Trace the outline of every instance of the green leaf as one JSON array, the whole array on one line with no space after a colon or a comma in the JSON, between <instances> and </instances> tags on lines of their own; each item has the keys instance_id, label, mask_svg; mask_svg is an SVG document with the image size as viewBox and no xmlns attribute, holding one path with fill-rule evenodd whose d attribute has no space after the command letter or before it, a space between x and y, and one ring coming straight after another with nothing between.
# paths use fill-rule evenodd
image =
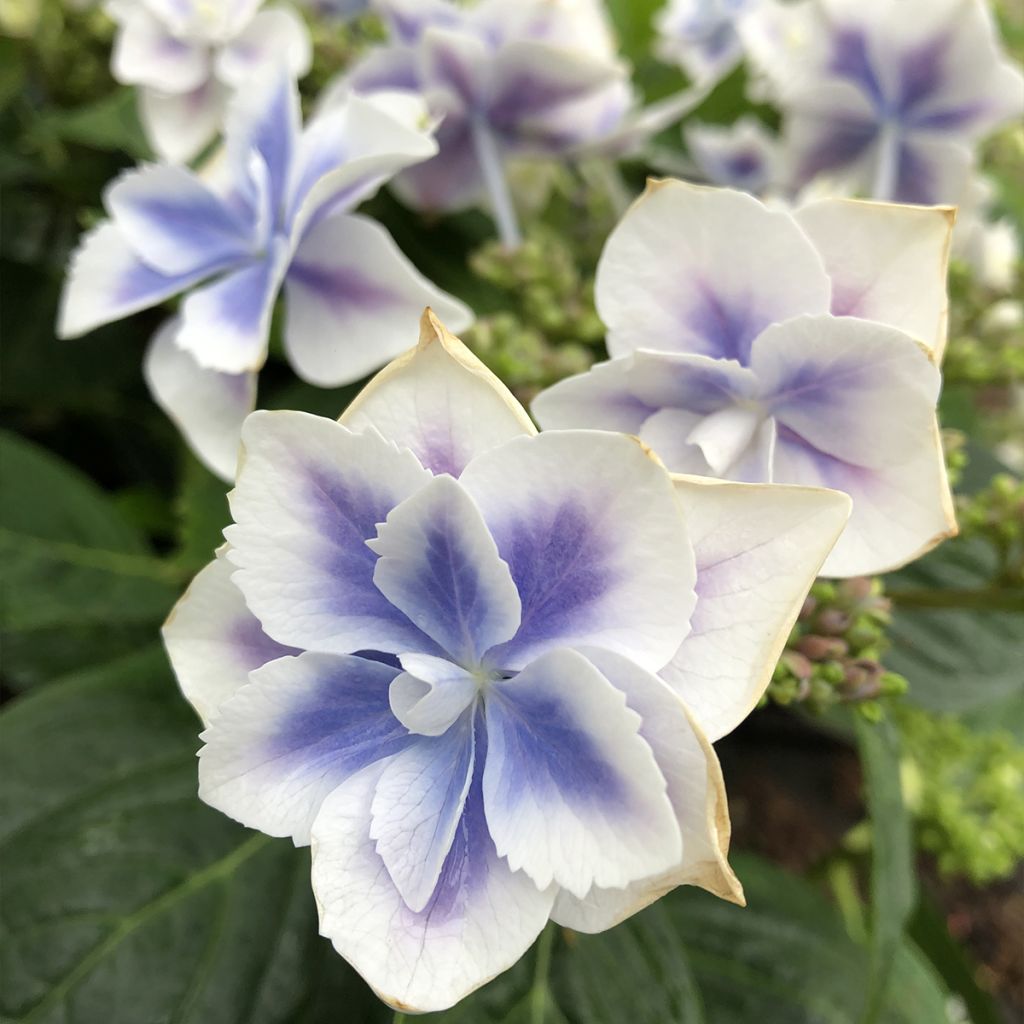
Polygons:
<instances>
[{"instance_id":1,"label":"green leaf","mask_svg":"<svg viewBox=\"0 0 1024 1024\"><path fill-rule=\"evenodd\" d=\"M88 479L41 448L10 434L0 432L0 620L5 646L5 671L16 688L23 688L71 667L109 658L138 645L142 637L151 638L182 587L183 576L148 551L144 538L120 516L110 499Z\"/></svg>"},{"instance_id":2,"label":"green leaf","mask_svg":"<svg viewBox=\"0 0 1024 1024\"><path fill-rule=\"evenodd\" d=\"M119 87L107 96L91 104L68 111L53 111L44 120L44 126L64 141L77 143L99 149L123 152L140 159L151 156L151 151L145 139L137 113L135 91L128 87Z\"/></svg>"},{"instance_id":3,"label":"green leaf","mask_svg":"<svg viewBox=\"0 0 1024 1024\"><path fill-rule=\"evenodd\" d=\"M231 521L227 500L229 486L207 469L192 454L187 454L182 476L182 486L176 502L178 525L178 541L177 562L193 571L198 571L212 559L215 551L223 542L223 529Z\"/></svg>"},{"instance_id":4,"label":"green leaf","mask_svg":"<svg viewBox=\"0 0 1024 1024\"><path fill-rule=\"evenodd\" d=\"M164 1024L234 1024L326 1024L337 1019L341 1005L358 1021L387 1021L389 1016L318 935L308 879L308 852L243 829L197 800L195 752L199 725L177 692L162 653L155 647L115 663L54 682L17 701L0 718L0 766L5 784L0 799L0 854L5 878L0 1015L19 1024Z\"/></svg>"},{"instance_id":5,"label":"green leaf","mask_svg":"<svg viewBox=\"0 0 1024 1024\"><path fill-rule=\"evenodd\" d=\"M994 611L989 609L908 607L896 602L891 633L893 648L886 656L887 667L906 676L910 684L908 700L932 712L957 713L989 722L1016 708L1016 724L1019 735L1024 736L1024 674L1021 670L1020 653L1024 646L1024 594L1021 611ZM900 591L931 592L948 589L970 592L986 586L995 568L994 552L986 542L974 538L949 542L891 578L889 588L897 599Z\"/></svg>"},{"instance_id":6,"label":"green leaf","mask_svg":"<svg viewBox=\"0 0 1024 1024\"><path fill-rule=\"evenodd\" d=\"M888 720L873 724L855 715L857 737L863 769L866 801L872 828L871 904L872 910L870 987L863 1021L867 1024L877 1021L890 986L896 954L902 943L905 925L916 901L916 888L914 872L914 852L910 820L904 803L900 780L900 744L898 732Z\"/></svg>"}]
</instances>

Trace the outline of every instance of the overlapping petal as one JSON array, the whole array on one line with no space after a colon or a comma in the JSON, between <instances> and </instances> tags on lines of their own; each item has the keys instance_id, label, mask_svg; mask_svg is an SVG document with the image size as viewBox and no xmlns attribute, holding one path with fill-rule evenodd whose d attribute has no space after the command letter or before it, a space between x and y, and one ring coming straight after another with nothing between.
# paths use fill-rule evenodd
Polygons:
<instances>
[{"instance_id":1,"label":"overlapping petal","mask_svg":"<svg viewBox=\"0 0 1024 1024\"><path fill-rule=\"evenodd\" d=\"M308 845L311 826L328 794L366 766L400 752L411 743L407 732L390 713L387 690L398 670L380 662L358 657L304 653L296 657L277 659L250 673L250 681L219 706L218 712L202 736L205 744L199 755L199 795L204 801L246 825L275 836L290 836L297 845Z\"/></svg>"},{"instance_id":2,"label":"overlapping petal","mask_svg":"<svg viewBox=\"0 0 1024 1024\"><path fill-rule=\"evenodd\" d=\"M312 650L341 653L363 650L431 652L435 647L372 583L377 556L366 546L390 511L432 479L410 451L402 451L373 432L356 434L329 420L294 412L256 412L249 417L243 430L243 457L230 505L235 522L225 533L232 545L231 560L239 569L235 581L269 634L280 642Z\"/></svg>"},{"instance_id":3,"label":"overlapping petal","mask_svg":"<svg viewBox=\"0 0 1024 1024\"><path fill-rule=\"evenodd\" d=\"M582 898L593 886L619 887L666 870L680 857L681 839L662 773L648 744L639 734L642 718L627 707L626 698L581 654L564 648L544 654L512 678L491 684L486 705L488 748L483 777L483 798L488 827L498 852L513 870L524 870L542 890L553 882Z\"/></svg>"},{"instance_id":4,"label":"overlapping petal","mask_svg":"<svg viewBox=\"0 0 1024 1024\"><path fill-rule=\"evenodd\" d=\"M747 361L753 339L770 324L796 315L828 311L830 286L821 258L787 212L769 210L751 197L738 193L700 188L677 181L653 182L611 233L598 264L595 292L598 311L608 328L608 349L614 357L642 348L673 352L686 352Z\"/></svg>"},{"instance_id":5,"label":"overlapping petal","mask_svg":"<svg viewBox=\"0 0 1024 1024\"><path fill-rule=\"evenodd\" d=\"M216 558L197 575L164 624L162 635L183 693L206 724L214 718L219 707L249 680L249 672L273 660L300 652L274 642L264 633L259 622L248 609L240 592L230 580L234 570L223 548L217 552Z\"/></svg>"},{"instance_id":6,"label":"overlapping petal","mask_svg":"<svg viewBox=\"0 0 1024 1024\"><path fill-rule=\"evenodd\" d=\"M419 346L388 365L359 393L339 421L356 432L372 427L389 440L414 452L421 464L435 472L458 476L475 456L516 437L537 433L527 414L505 386L428 310L422 317Z\"/></svg>"},{"instance_id":7,"label":"overlapping petal","mask_svg":"<svg viewBox=\"0 0 1024 1024\"><path fill-rule=\"evenodd\" d=\"M694 568L682 513L663 467L633 439L620 435L586 431L556 431L517 439L478 455L464 470L460 481L477 503L516 584L522 604L522 622L514 638L491 652L489 659L499 669L522 668L539 655L556 647L591 643L617 651L656 671L667 662L683 638L693 603Z\"/></svg>"},{"instance_id":8,"label":"overlapping petal","mask_svg":"<svg viewBox=\"0 0 1024 1024\"><path fill-rule=\"evenodd\" d=\"M379 557L372 576L376 586L387 598L448 654L451 660L467 667L476 667L490 648L512 638L519 626L521 614L520 599L507 564L502 559L482 517L469 495L452 477L445 475L435 478L388 513L386 522L378 527L378 536L367 544Z\"/></svg>"},{"instance_id":9,"label":"overlapping petal","mask_svg":"<svg viewBox=\"0 0 1024 1024\"><path fill-rule=\"evenodd\" d=\"M687 515L697 566L697 603L691 619L691 630L670 662L658 673L685 702L711 742L733 730L755 707L767 685L811 584L846 524L850 511L850 499L843 494L821 488L721 482L699 477L675 477L675 485Z\"/></svg>"},{"instance_id":10,"label":"overlapping petal","mask_svg":"<svg viewBox=\"0 0 1024 1024\"><path fill-rule=\"evenodd\" d=\"M242 423L255 406L257 387L256 374L250 371L237 374L228 374L200 366L192 355L180 348L177 341L181 321L173 317L154 334L144 358L143 372L152 397L176 424L189 445L203 463L224 480L233 482L238 460Z\"/></svg>"},{"instance_id":11,"label":"overlapping petal","mask_svg":"<svg viewBox=\"0 0 1024 1024\"><path fill-rule=\"evenodd\" d=\"M434 286L407 260L383 226L361 215L334 214L318 222L298 246L285 281L286 304L285 345L297 373L309 382L326 387L351 383L407 349L411 326L426 306L431 306L457 331L470 325L473 314L463 303Z\"/></svg>"}]
</instances>

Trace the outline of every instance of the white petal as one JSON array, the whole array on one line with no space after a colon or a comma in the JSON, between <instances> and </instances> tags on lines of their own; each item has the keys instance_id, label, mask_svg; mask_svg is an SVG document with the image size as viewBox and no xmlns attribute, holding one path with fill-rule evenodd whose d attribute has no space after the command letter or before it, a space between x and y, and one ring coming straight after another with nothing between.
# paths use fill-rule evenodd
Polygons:
<instances>
[{"instance_id":1,"label":"white petal","mask_svg":"<svg viewBox=\"0 0 1024 1024\"><path fill-rule=\"evenodd\" d=\"M955 210L945 207L928 208L863 202L844 199L826 199L806 205L795 216L821 254L832 281L832 312L892 324L924 343L939 360L946 343L948 300L946 292L947 268Z\"/></svg>"},{"instance_id":2,"label":"white petal","mask_svg":"<svg viewBox=\"0 0 1024 1024\"><path fill-rule=\"evenodd\" d=\"M219 78L234 89L244 86L250 77L276 62L283 64L292 77L301 78L308 72L312 59L312 46L309 33L300 15L288 6L280 5L260 11L239 34L217 53L215 68Z\"/></svg>"},{"instance_id":3,"label":"white petal","mask_svg":"<svg viewBox=\"0 0 1024 1024\"><path fill-rule=\"evenodd\" d=\"M616 650L655 672L671 658L686 632L693 601L693 562L682 513L665 470L636 440L623 435L597 431L549 431L534 437L517 438L476 458L467 466L460 480L480 508L502 557L509 565L522 601L522 622L515 638L490 653L489 661L501 669L520 668L551 648L588 643Z\"/></svg>"},{"instance_id":4,"label":"white petal","mask_svg":"<svg viewBox=\"0 0 1024 1024\"><path fill-rule=\"evenodd\" d=\"M419 345L387 366L359 393L339 421L356 432L372 426L389 440L414 452L422 464L436 473L460 474L473 457L515 437L537 433L526 412L505 386L452 334L430 310L421 317Z\"/></svg>"},{"instance_id":5,"label":"white petal","mask_svg":"<svg viewBox=\"0 0 1024 1024\"><path fill-rule=\"evenodd\" d=\"M472 313L463 303L434 286L406 259L385 229L374 221L359 215L334 214L321 220L300 243L286 277L285 347L297 373L305 380L323 387L339 386L360 379L405 351L424 307L432 305L440 318L460 330L472 323Z\"/></svg>"},{"instance_id":6,"label":"white petal","mask_svg":"<svg viewBox=\"0 0 1024 1024\"><path fill-rule=\"evenodd\" d=\"M811 584L849 517L850 503L846 495L818 488L720 482L698 477L676 477L676 488L684 506L696 553L698 598L690 632L669 664L659 673L683 699L712 742L734 729L754 708L767 686Z\"/></svg>"},{"instance_id":7,"label":"white petal","mask_svg":"<svg viewBox=\"0 0 1024 1024\"><path fill-rule=\"evenodd\" d=\"M164 324L153 336L144 358L143 372L153 398L175 423L196 455L209 469L228 482L234 481L239 451L242 423L255 406L257 382L255 373L227 374L201 367L192 356L177 345L176 336L181 323L174 319Z\"/></svg>"},{"instance_id":8,"label":"white petal","mask_svg":"<svg viewBox=\"0 0 1024 1024\"><path fill-rule=\"evenodd\" d=\"M474 779L465 810L434 896L423 911L415 914L403 901L369 838L370 807L379 772L371 768L341 787L325 801L313 829L312 880L320 915L320 930L388 1004L406 1013L445 1010L520 959L546 924L554 897L554 889L542 893L523 872L513 873L496 854L484 820L478 781Z\"/></svg>"},{"instance_id":9,"label":"white petal","mask_svg":"<svg viewBox=\"0 0 1024 1024\"><path fill-rule=\"evenodd\" d=\"M159 303L206 277L212 271L205 267L186 275L164 275L144 264L128 244L123 232L113 222L105 221L85 235L72 256L60 303L57 332L61 338L71 338Z\"/></svg>"},{"instance_id":10,"label":"white petal","mask_svg":"<svg viewBox=\"0 0 1024 1024\"><path fill-rule=\"evenodd\" d=\"M743 904L742 889L726 860L730 834L728 807L721 772L714 750L689 711L665 682L619 656L589 647L581 652L625 695L630 708L642 717L640 736L648 743L668 784L668 793L682 837L682 853L677 865L657 876L632 883L623 889L594 888L580 899L565 890L559 892L552 916L560 925L589 933L604 931L649 905L679 884L696 884L732 902Z\"/></svg>"},{"instance_id":11,"label":"white petal","mask_svg":"<svg viewBox=\"0 0 1024 1024\"><path fill-rule=\"evenodd\" d=\"M278 644L264 633L259 622L248 609L240 592L230 580L235 568L226 560L224 548L220 548L215 559L198 574L170 614L162 629L163 640L182 691L205 723L209 723L222 703L249 681L249 672L276 658L298 653L295 649Z\"/></svg>"},{"instance_id":12,"label":"white petal","mask_svg":"<svg viewBox=\"0 0 1024 1024\"><path fill-rule=\"evenodd\" d=\"M513 870L523 870L543 889L553 882L582 898L593 886L620 887L674 867L681 853L681 837L662 773L648 744L640 735L641 717L627 706L626 699L581 653L564 648L543 655L512 678L492 684L486 695L487 752L483 778L483 799L488 826L498 852Z\"/></svg>"},{"instance_id":13,"label":"white petal","mask_svg":"<svg viewBox=\"0 0 1024 1024\"><path fill-rule=\"evenodd\" d=\"M417 913L424 909L432 897L459 824L471 783L474 763L473 721L470 715L448 729L443 736L422 738L388 760L377 783L371 809L370 836L406 906Z\"/></svg>"},{"instance_id":14,"label":"white petal","mask_svg":"<svg viewBox=\"0 0 1024 1024\"><path fill-rule=\"evenodd\" d=\"M355 434L331 420L296 412L253 412L243 427L243 454L236 487L229 498L235 522L226 532L232 545L231 561L240 568L235 580L266 629L275 639L301 648L341 653L370 649L394 653L413 651L440 653L429 640L375 588L372 578L377 557L366 544L393 508L433 478L408 451L401 451L374 433Z\"/></svg>"},{"instance_id":15,"label":"white petal","mask_svg":"<svg viewBox=\"0 0 1024 1024\"><path fill-rule=\"evenodd\" d=\"M199 754L199 798L238 821L273 836L290 836L297 845L308 845L311 826L325 798L343 782L366 767L400 752L411 742L407 732L392 715L388 703L388 686L398 671L380 662L357 657L303 653L296 657L279 658L252 672L250 680L223 703L201 738L206 742Z\"/></svg>"},{"instance_id":16,"label":"white petal","mask_svg":"<svg viewBox=\"0 0 1024 1024\"><path fill-rule=\"evenodd\" d=\"M120 29L115 38L111 61L111 71L116 80L126 84L148 86L165 93L177 94L191 92L206 83L210 70L209 54L204 47L175 37L142 6L138 6L122 21Z\"/></svg>"},{"instance_id":17,"label":"white petal","mask_svg":"<svg viewBox=\"0 0 1024 1024\"><path fill-rule=\"evenodd\" d=\"M139 90L139 112L149 142L158 155L174 163L184 163L196 156L217 134L223 123L228 94L224 86L212 77L195 90L180 94L163 93L147 87Z\"/></svg>"},{"instance_id":18,"label":"white petal","mask_svg":"<svg viewBox=\"0 0 1024 1024\"><path fill-rule=\"evenodd\" d=\"M613 357L641 348L733 358L745 364L752 341L768 324L804 313L827 312L831 287L820 257L788 212L769 209L747 194L692 186L678 181L652 182L610 235L598 265L595 294L598 311L609 330L608 345Z\"/></svg>"},{"instance_id":19,"label":"white petal","mask_svg":"<svg viewBox=\"0 0 1024 1024\"><path fill-rule=\"evenodd\" d=\"M435 478L388 513L386 521L378 527L378 536L367 544L379 557L374 570L374 584L387 599L439 645L457 663L471 669L478 667L487 650L513 637L520 623L521 602L507 564L500 558L497 547L471 497L454 478L444 475Z\"/></svg>"},{"instance_id":20,"label":"white petal","mask_svg":"<svg viewBox=\"0 0 1024 1024\"><path fill-rule=\"evenodd\" d=\"M452 727L477 696L479 685L473 675L446 659L427 655L414 655L402 654L400 661L407 671L396 677L391 686L389 695L390 707L395 716L410 732L424 736L440 736ZM438 666L443 666L443 670L430 672L426 679L416 673L413 664L426 661L434 662Z\"/></svg>"}]
</instances>

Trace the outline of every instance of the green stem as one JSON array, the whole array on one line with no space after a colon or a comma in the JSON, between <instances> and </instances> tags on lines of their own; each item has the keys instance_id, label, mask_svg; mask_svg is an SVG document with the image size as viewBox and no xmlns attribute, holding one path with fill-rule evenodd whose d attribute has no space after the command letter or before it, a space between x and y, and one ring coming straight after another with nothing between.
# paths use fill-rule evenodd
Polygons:
<instances>
[{"instance_id":1,"label":"green stem","mask_svg":"<svg viewBox=\"0 0 1024 1024\"><path fill-rule=\"evenodd\" d=\"M947 589L927 588L896 590L887 591L887 595L898 607L911 608L1004 610L1009 611L1024 611L1024 597L1018 588L1008 589L997 586L989 586L973 589Z\"/></svg>"},{"instance_id":2,"label":"green stem","mask_svg":"<svg viewBox=\"0 0 1024 1024\"><path fill-rule=\"evenodd\" d=\"M404 1024L408 1021L408 1017L402 1012L396 1011L393 1020L393 1024Z\"/></svg>"},{"instance_id":3,"label":"green stem","mask_svg":"<svg viewBox=\"0 0 1024 1024\"><path fill-rule=\"evenodd\" d=\"M530 1017L530 1024L544 1024L547 1015L549 994L548 978L550 969L556 926L550 921L539 937L536 948L536 958L534 978L529 997Z\"/></svg>"}]
</instances>

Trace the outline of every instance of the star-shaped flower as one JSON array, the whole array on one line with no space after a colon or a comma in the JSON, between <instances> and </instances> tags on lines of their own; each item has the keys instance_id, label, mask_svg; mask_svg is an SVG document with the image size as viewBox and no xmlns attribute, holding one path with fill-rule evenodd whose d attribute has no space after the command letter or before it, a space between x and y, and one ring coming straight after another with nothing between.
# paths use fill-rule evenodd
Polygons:
<instances>
[{"instance_id":1,"label":"star-shaped flower","mask_svg":"<svg viewBox=\"0 0 1024 1024\"><path fill-rule=\"evenodd\" d=\"M784 141L792 187L798 189L823 176L834 190L885 200L917 204L956 203L966 189L976 143L1004 122L1024 115L1024 76L1002 53L992 16L983 0L802 0L796 4L772 2L756 10L741 27L753 63L763 75L769 95L784 112Z\"/></svg>"},{"instance_id":2,"label":"star-shaped flower","mask_svg":"<svg viewBox=\"0 0 1024 1024\"><path fill-rule=\"evenodd\" d=\"M187 291L177 316L157 332L146 358L146 376L154 396L176 422L198 455L225 479L233 479L241 422L254 406L257 372L266 359L271 316L279 290L285 291L284 346L300 377L318 386L336 386L360 379L406 348L408 328L429 301L462 328L472 317L465 305L437 290L405 259L384 227L350 211L398 170L434 155L437 147L427 132L410 122L408 97L372 102L355 96L301 130L298 94L293 82L281 72L255 84L234 102L223 154L205 176L175 165L149 165L121 176L103 197L110 218L86 235L73 257L62 301L58 333L71 338Z\"/></svg>"},{"instance_id":3,"label":"star-shaped flower","mask_svg":"<svg viewBox=\"0 0 1024 1024\"><path fill-rule=\"evenodd\" d=\"M738 22L757 6L760 0L671 0L658 12L655 23L658 34L657 49L662 59L680 64L692 79L718 81L731 72L743 59L743 45L738 29Z\"/></svg>"},{"instance_id":4,"label":"star-shaped flower","mask_svg":"<svg viewBox=\"0 0 1024 1024\"><path fill-rule=\"evenodd\" d=\"M231 93L257 75L279 64L299 78L309 70L313 53L308 33L300 16L285 3L264 8L262 0L108 0L107 9L118 25L112 57L112 73L118 81L139 87L140 116L153 150L162 158L182 163L196 156L220 132Z\"/></svg>"},{"instance_id":5,"label":"star-shaped flower","mask_svg":"<svg viewBox=\"0 0 1024 1024\"><path fill-rule=\"evenodd\" d=\"M549 919L586 932L609 928L679 884L696 884L739 903L742 892L726 861L729 827L721 775L710 743L740 722L758 702L812 580L849 513L849 499L832 491L673 478L634 437L595 431L536 432L524 411L490 373L428 312L419 347L384 369L337 422L295 412L255 413L248 419L226 548L201 572L165 627L164 638L183 690L206 722L199 768L201 798L251 827L312 846L312 878L323 932L390 1005L416 1011L444 1009L519 959Z\"/></svg>"},{"instance_id":6,"label":"star-shaped flower","mask_svg":"<svg viewBox=\"0 0 1024 1024\"><path fill-rule=\"evenodd\" d=\"M381 0L376 6L390 28L389 44L372 50L323 100L326 107L352 90L368 95L380 89L412 91L423 96L432 114L441 119L437 134L439 155L402 174L394 184L405 201L418 208L443 212L489 202L503 237L512 246L519 238L504 176L510 158L559 155L612 134L633 102L624 67L615 55L604 12L595 0L487 0L465 5L442 0Z\"/></svg>"},{"instance_id":7,"label":"star-shaped flower","mask_svg":"<svg viewBox=\"0 0 1024 1024\"><path fill-rule=\"evenodd\" d=\"M610 235L598 267L595 295L613 359L545 390L534 402L533 413L544 428L591 427L636 433L674 470L739 480L822 485L845 491L854 499L850 524L824 566L827 575L864 575L899 567L956 531L936 416L947 309L945 275L953 213L949 209L901 207L839 199L810 204L794 213L770 209L747 194L655 181Z\"/></svg>"}]
</instances>

